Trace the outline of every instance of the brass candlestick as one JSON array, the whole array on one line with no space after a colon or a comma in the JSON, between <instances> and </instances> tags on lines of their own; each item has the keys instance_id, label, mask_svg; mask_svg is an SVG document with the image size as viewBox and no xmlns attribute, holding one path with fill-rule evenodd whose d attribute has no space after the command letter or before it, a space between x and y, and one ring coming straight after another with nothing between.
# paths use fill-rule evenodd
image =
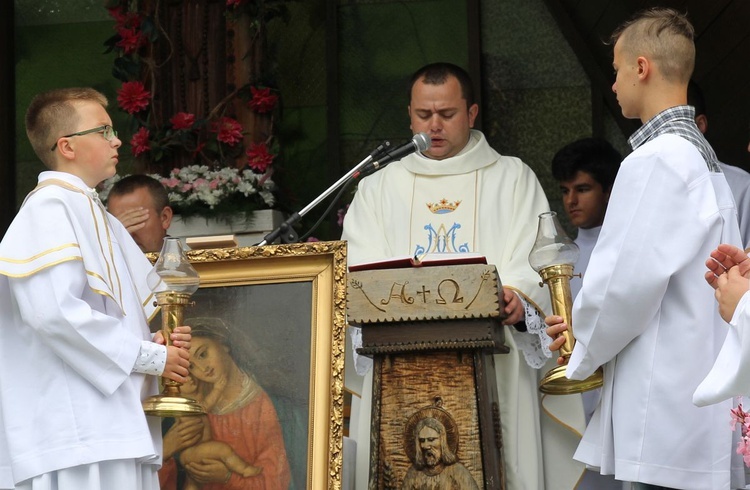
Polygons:
<instances>
[{"instance_id":1,"label":"brass candlestick","mask_svg":"<svg viewBox=\"0 0 750 490\"><path fill-rule=\"evenodd\" d=\"M162 331L168 347L171 343L170 337L176 327L182 325L184 307L189 304L191 295L198 289L200 282L199 276L186 257L179 239L168 237L164 239L163 247L155 264L148 277L149 285L155 293L157 305L161 307L162 323ZM195 400L181 395L180 390L181 383L170 379L162 378L164 386L162 393L148 398L143 403L143 408L147 415L166 417L175 417L191 415L201 415L205 413L203 406Z\"/></svg>"},{"instance_id":2,"label":"brass candlestick","mask_svg":"<svg viewBox=\"0 0 750 490\"><path fill-rule=\"evenodd\" d=\"M529 255L529 262L542 278L540 285L547 284L550 292L553 313L562 317L564 322L568 325L568 329L562 333L565 341L559 352L566 362L557 366L548 372L540 382L539 391L548 394L570 394L579 393L601 387L603 383L603 372L601 367L593 374L584 380L572 380L566 378L567 363L575 345L572 323L572 297L570 287L570 279L573 274L573 266L578 259L579 253L578 246L569 238L560 225L555 212L550 211L540 215L536 240Z\"/></svg>"}]
</instances>

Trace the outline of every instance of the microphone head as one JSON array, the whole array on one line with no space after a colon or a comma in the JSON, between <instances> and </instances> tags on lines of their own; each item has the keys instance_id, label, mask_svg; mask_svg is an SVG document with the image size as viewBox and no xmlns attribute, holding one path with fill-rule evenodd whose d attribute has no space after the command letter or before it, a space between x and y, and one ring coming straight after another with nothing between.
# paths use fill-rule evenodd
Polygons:
<instances>
[{"instance_id":1,"label":"microphone head","mask_svg":"<svg viewBox=\"0 0 750 490\"><path fill-rule=\"evenodd\" d=\"M421 132L414 135L412 139L417 148L417 151L421 152L426 150L431 147L431 139L427 133Z\"/></svg>"}]
</instances>

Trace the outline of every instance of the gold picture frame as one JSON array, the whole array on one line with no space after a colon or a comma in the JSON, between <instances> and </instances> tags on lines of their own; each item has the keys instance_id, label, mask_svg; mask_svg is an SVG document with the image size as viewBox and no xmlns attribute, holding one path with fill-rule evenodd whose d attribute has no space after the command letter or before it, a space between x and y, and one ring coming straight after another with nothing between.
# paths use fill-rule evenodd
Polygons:
<instances>
[{"instance_id":1,"label":"gold picture frame","mask_svg":"<svg viewBox=\"0 0 750 490\"><path fill-rule=\"evenodd\" d=\"M195 305L185 309L185 323L190 325L190 318L222 317L229 326L252 340L254 354L247 356L254 365L252 375L273 401L284 438L291 476L290 489L341 489L344 410L344 377L346 266L346 242L332 241L258 247L189 250L186 255L201 276L200 289L191 297Z\"/></svg>"}]
</instances>

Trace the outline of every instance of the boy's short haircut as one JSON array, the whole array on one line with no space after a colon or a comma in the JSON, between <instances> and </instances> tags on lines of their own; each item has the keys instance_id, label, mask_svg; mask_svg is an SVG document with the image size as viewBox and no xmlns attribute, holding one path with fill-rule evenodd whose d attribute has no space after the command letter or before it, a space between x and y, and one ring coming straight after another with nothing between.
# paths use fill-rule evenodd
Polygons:
<instances>
[{"instance_id":1,"label":"boy's short haircut","mask_svg":"<svg viewBox=\"0 0 750 490\"><path fill-rule=\"evenodd\" d=\"M107 98L95 89L89 88L65 88L56 89L41 93L34 97L26 111L25 122L27 136L36 154L48 169L54 169L56 160L54 152L50 150L56 140L64 135L74 133L78 122L79 115L74 103L81 101L96 102L106 108L108 104Z\"/></svg>"},{"instance_id":2,"label":"boy's short haircut","mask_svg":"<svg viewBox=\"0 0 750 490\"><path fill-rule=\"evenodd\" d=\"M552 159L551 169L553 177L559 182L568 181L574 178L578 171L587 173L600 184L605 192L610 191L613 185L622 160L621 154L606 140L599 138L585 138L570 143L559 150Z\"/></svg>"},{"instance_id":3,"label":"boy's short haircut","mask_svg":"<svg viewBox=\"0 0 750 490\"><path fill-rule=\"evenodd\" d=\"M614 31L611 37L612 45L620 41L622 49L631 56L640 56L644 55L657 65L662 75L670 82L688 83L694 70L695 60L694 28L686 16L673 9L656 7L641 11Z\"/></svg>"}]
</instances>

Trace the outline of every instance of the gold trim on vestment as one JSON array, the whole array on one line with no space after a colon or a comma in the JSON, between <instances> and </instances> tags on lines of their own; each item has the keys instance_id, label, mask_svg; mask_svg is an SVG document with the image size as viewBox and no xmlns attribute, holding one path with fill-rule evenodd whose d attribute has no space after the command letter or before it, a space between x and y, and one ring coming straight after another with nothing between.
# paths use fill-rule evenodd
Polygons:
<instances>
[{"instance_id":1,"label":"gold trim on vestment","mask_svg":"<svg viewBox=\"0 0 750 490\"><path fill-rule=\"evenodd\" d=\"M17 264L22 264L32 262L37 259L45 255L53 253L61 250L65 248L76 248L80 249L80 246L76 243L69 243L39 253L29 258L25 259L18 259L4 258L0 257L0 261Z\"/></svg>"}]
</instances>

